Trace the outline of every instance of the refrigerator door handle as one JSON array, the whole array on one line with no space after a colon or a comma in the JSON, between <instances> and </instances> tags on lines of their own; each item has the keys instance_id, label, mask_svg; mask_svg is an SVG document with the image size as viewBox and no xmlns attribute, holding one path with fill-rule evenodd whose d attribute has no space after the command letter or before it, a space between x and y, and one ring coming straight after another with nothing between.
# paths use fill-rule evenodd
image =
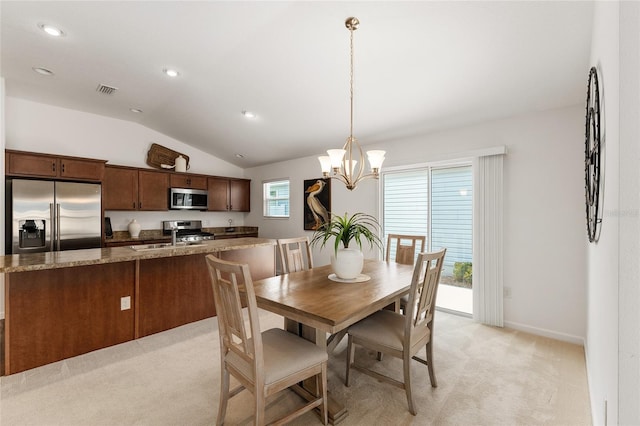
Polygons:
<instances>
[{"instance_id":1,"label":"refrigerator door handle","mask_svg":"<svg viewBox=\"0 0 640 426\"><path fill-rule=\"evenodd\" d=\"M50 202L50 222L49 222L51 227L50 231L51 235L51 241L50 250L48 250L52 252L55 251L55 243L54 243L56 236L56 227L54 226L55 222L54 204Z\"/></svg>"},{"instance_id":2,"label":"refrigerator door handle","mask_svg":"<svg viewBox=\"0 0 640 426\"><path fill-rule=\"evenodd\" d=\"M56 250L59 251L61 250L61 245L60 218L60 210L61 208L59 203L57 203L56 206L56 223L55 227L56 231L56 244L57 246Z\"/></svg>"}]
</instances>

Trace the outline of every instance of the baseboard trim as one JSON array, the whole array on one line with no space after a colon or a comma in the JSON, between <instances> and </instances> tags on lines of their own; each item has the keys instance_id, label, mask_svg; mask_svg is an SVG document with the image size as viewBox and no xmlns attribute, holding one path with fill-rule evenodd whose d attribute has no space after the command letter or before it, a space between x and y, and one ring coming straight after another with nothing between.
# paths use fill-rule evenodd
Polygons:
<instances>
[{"instance_id":1,"label":"baseboard trim","mask_svg":"<svg viewBox=\"0 0 640 426\"><path fill-rule=\"evenodd\" d=\"M505 321L504 323L504 327L516 330L521 331L540 336L547 337L566 342L579 345L585 347L585 338L583 337L568 334L546 329L535 327L530 326L515 322Z\"/></svg>"}]
</instances>

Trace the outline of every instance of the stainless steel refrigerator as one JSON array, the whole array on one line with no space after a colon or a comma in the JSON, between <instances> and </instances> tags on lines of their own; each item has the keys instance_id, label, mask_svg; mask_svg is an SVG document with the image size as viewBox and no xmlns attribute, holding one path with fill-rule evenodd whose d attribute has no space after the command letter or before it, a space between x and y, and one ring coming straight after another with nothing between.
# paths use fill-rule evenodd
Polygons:
<instances>
[{"instance_id":1,"label":"stainless steel refrigerator","mask_svg":"<svg viewBox=\"0 0 640 426\"><path fill-rule=\"evenodd\" d=\"M7 179L6 184L6 237L6 254L16 254L68 250L101 247L101 184L17 179Z\"/></svg>"}]
</instances>

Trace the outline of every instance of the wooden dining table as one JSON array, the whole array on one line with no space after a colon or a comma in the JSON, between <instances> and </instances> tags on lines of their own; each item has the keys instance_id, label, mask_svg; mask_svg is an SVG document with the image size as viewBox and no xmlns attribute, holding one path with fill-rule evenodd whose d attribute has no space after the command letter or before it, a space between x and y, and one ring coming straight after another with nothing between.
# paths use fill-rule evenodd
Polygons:
<instances>
[{"instance_id":1,"label":"wooden dining table","mask_svg":"<svg viewBox=\"0 0 640 426\"><path fill-rule=\"evenodd\" d=\"M328 278L333 273L330 265L316 267L309 270L290 273L263 279L253 283L258 307L285 317L285 326L288 331L298 334L331 352L343 337L349 326L394 302L409 291L413 270L412 266L383 261L365 260L363 274L370 279L359 282L338 282ZM332 425L344 420L348 414L344 404L329 396L329 419ZM307 385L294 389L302 396L311 396L315 386Z\"/></svg>"}]
</instances>

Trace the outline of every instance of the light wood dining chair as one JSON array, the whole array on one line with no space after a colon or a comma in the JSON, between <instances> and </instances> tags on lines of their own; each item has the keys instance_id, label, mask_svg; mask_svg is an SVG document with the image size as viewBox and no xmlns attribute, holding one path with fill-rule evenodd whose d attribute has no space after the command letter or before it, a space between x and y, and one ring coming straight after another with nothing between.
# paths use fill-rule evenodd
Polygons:
<instances>
[{"instance_id":1,"label":"light wood dining chair","mask_svg":"<svg viewBox=\"0 0 640 426\"><path fill-rule=\"evenodd\" d=\"M426 237L423 235L414 235L388 234L385 255L385 261L390 261L391 248L395 246L395 262L402 264L413 265L416 257L416 249L418 249L417 253L424 252L424 248L426 243ZM408 302L408 296L403 296L395 302L391 308L398 312L404 311Z\"/></svg>"},{"instance_id":2,"label":"light wood dining chair","mask_svg":"<svg viewBox=\"0 0 640 426\"><path fill-rule=\"evenodd\" d=\"M309 238L305 236L306 237L299 237L283 239L278 239L277 244L279 249L282 268L282 273L296 272L313 268L313 260Z\"/></svg>"},{"instance_id":3,"label":"light wood dining chair","mask_svg":"<svg viewBox=\"0 0 640 426\"><path fill-rule=\"evenodd\" d=\"M388 382L405 390L410 413L416 416L417 412L411 390L411 376L410 363L412 359L427 365L432 387L438 387L433 367L433 331L436 295L446 249L436 252L419 254L414 270L409 296L409 303L405 315L388 310L381 310L364 319L348 328L348 341L345 385L350 386L350 369L356 369L377 379ZM355 348L356 344L403 360L403 382L371 370L355 362ZM415 356L422 347L426 347L426 360Z\"/></svg>"},{"instance_id":4,"label":"light wood dining chair","mask_svg":"<svg viewBox=\"0 0 640 426\"><path fill-rule=\"evenodd\" d=\"M387 238L387 242L385 254L385 260L389 262L390 258L391 248L395 245L395 263L413 265L416 254L416 249L419 245L418 253L424 252L424 248L426 241L426 236L393 234L389 234ZM409 244L405 243L409 240Z\"/></svg>"},{"instance_id":5,"label":"light wood dining chair","mask_svg":"<svg viewBox=\"0 0 640 426\"><path fill-rule=\"evenodd\" d=\"M223 425L229 399L245 389L249 390L254 396L255 412L255 425L262 426L265 422L266 398L308 378L317 377L318 391L307 404L273 423L284 424L314 408L319 407L323 424L327 425L327 355L326 350L294 334L275 328L260 333L258 310L252 281L248 265L221 260L209 254L206 259L211 279L219 327L221 363L221 379L220 402L217 421L217 425ZM248 321L244 320L242 308L242 294L246 297ZM230 374L240 382L239 386L230 391Z\"/></svg>"}]
</instances>

